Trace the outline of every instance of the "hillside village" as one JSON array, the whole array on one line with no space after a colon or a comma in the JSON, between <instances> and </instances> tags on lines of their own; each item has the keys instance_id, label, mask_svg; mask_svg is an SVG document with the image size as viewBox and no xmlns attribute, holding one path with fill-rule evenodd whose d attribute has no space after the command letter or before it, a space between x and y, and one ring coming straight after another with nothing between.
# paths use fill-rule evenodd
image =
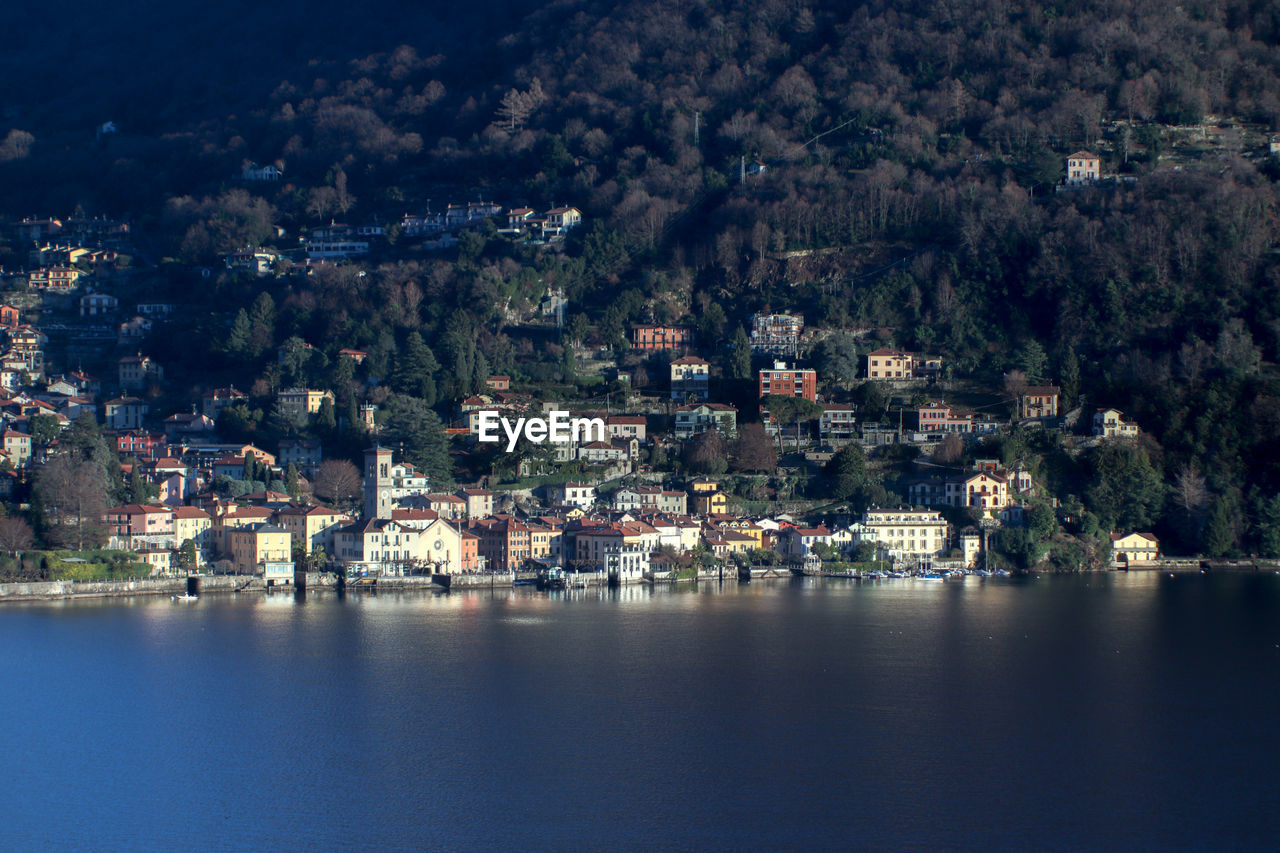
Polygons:
<instances>
[{"instance_id":1,"label":"hillside village","mask_svg":"<svg viewBox=\"0 0 1280 853\"><path fill-rule=\"evenodd\" d=\"M404 454L406 434L388 431L380 376L368 372L370 351L292 338L279 347L275 387L249 373L184 399L149 346L165 334L178 306L138 291L140 246L129 223L70 218L10 222L9 240L30 246L28 270L5 273L0 414L4 421L0 491L32 524L24 534L14 514L6 549L17 553L34 545L33 527L48 545L69 543L68 524L77 528L77 544L131 552L140 571L165 575L198 570L260 575L268 585L291 583L295 569L338 572L351 577L527 572L562 566L630 581L676 576L711 564L918 568L945 564L962 569L1155 565L1160 553L1157 537L1142 530L1100 530L1075 496L1061 492L1061 466L1106 444L1139 442L1141 429L1119 409L1096 406L1074 375L1050 385L1042 350L1010 365L999 388L961 377L942 356L894 348L886 330L812 327L790 310L752 314L728 346L688 323L632 324L621 347L565 323L572 302L552 289L541 303L510 315L508 333L559 339L579 384L539 380L535 373L485 374L474 392L436 405L450 415L433 432L447 455L443 478L418 469ZM404 252L448 250L476 231L553 250L583 219L574 207L505 209L490 203L450 204L438 214L407 215L397 225L317 225L291 249L252 247L225 256L225 270L193 273L266 285ZM83 441L101 440L119 462L119 480L93 518L53 516L36 481L74 424ZM532 417L556 409L605 422L602 439L542 447L523 442L513 454L491 454L475 442L481 412ZM234 438L252 406L270 409L276 443L262 448ZM1067 159L1064 189L1099 181L1097 159L1079 151ZM241 174L245 181L278 181L279 173L253 165ZM91 375L70 357L93 354L104 375ZM335 367L328 372L305 369L316 357ZM346 389L320 380L345 376ZM359 469L350 450L364 448ZM64 348L50 352L51 333Z\"/></svg>"}]
</instances>

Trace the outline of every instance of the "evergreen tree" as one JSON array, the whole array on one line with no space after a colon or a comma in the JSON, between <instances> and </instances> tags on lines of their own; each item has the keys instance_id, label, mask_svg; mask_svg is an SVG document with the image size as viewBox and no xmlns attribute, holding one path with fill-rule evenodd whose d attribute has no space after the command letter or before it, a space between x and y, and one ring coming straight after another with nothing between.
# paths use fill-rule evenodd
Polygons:
<instances>
[{"instance_id":1,"label":"evergreen tree","mask_svg":"<svg viewBox=\"0 0 1280 853\"><path fill-rule=\"evenodd\" d=\"M1056 518L1052 509L1047 504L1039 503L1034 506L1029 514L1028 529L1034 541L1039 542L1044 542L1052 538L1058 527Z\"/></svg>"},{"instance_id":2,"label":"evergreen tree","mask_svg":"<svg viewBox=\"0 0 1280 853\"><path fill-rule=\"evenodd\" d=\"M348 400L345 409L344 416L345 420L344 431L347 435L354 437L363 435L365 431L365 425L360 413L359 407L354 397Z\"/></svg>"},{"instance_id":3,"label":"evergreen tree","mask_svg":"<svg viewBox=\"0 0 1280 853\"><path fill-rule=\"evenodd\" d=\"M298 336L292 336L283 343L281 348L283 351L278 362L282 371L282 380L286 386L293 386L305 384L304 375L304 366L308 359L309 354L306 342Z\"/></svg>"},{"instance_id":4,"label":"evergreen tree","mask_svg":"<svg viewBox=\"0 0 1280 853\"><path fill-rule=\"evenodd\" d=\"M390 375L392 354L396 351L395 341L389 330L384 328L380 330L374 344L370 346L364 365L367 376L374 380L383 381Z\"/></svg>"},{"instance_id":5,"label":"evergreen tree","mask_svg":"<svg viewBox=\"0 0 1280 853\"><path fill-rule=\"evenodd\" d=\"M1104 529L1113 530L1141 530L1149 528L1156 520L1165 500L1166 489L1163 480L1142 449L1108 441L1090 455L1089 461L1093 474L1093 482L1085 492L1086 503L1091 511L1097 514Z\"/></svg>"},{"instance_id":6,"label":"evergreen tree","mask_svg":"<svg viewBox=\"0 0 1280 853\"><path fill-rule=\"evenodd\" d=\"M300 489L299 472L296 463L291 462L287 468L285 480L285 491L296 499L300 494Z\"/></svg>"},{"instance_id":7,"label":"evergreen tree","mask_svg":"<svg viewBox=\"0 0 1280 853\"><path fill-rule=\"evenodd\" d=\"M72 452L81 463L91 465L101 471L105 477L110 499L114 501L122 501L127 495L122 469L118 455L111 447L102 433L101 428L94 416L86 412L77 417L62 433L59 439L59 447Z\"/></svg>"},{"instance_id":8,"label":"evergreen tree","mask_svg":"<svg viewBox=\"0 0 1280 853\"><path fill-rule=\"evenodd\" d=\"M266 291L260 293L254 302L249 313L249 319L251 326L249 341L249 351L252 357L257 357L273 347L275 342L275 328L276 312L274 300Z\"/></svg>"},{"instance_id":9,"label":"evergreen tree","mask_svg":"<svg viewBox=\"0 0 1280 853\"><path fill-rule=\"evenodd\" d=\"M1064 414L1076 405L1080 388L1080 368L1079 361L1074 348L1067 347L1061 360L1060 367L1060 410Z\"/></svg>"},{"instance_id":10,"label":"evergreen tree","mask_svg":"<svg viewBox=\"0 0 1280 853\"><path fill-rule=\"evenodd\" d=\"M410 396L397 394L389 397L386 403L383 430L384 441L390 445L402 448L403 457L430 477L433 490L448 486L453 483L452 468L444 427L438 416L419 399Z\"/></svg>"},{"instance_id":11,"label":"evergreen tree","mask_svg":"<svg viewBox=\"0 0 1280 853\"><path fill-rule=\"evenodd\" d=\"M319 431L326 435L331 435L336 429L336 422L335 407L333 402L325 396L322 400L314 419L315 426Z\"/></svg>"},{"instance_id":12,"label":"evergreen tree","mask_svg":"<svg viewBox=\"0 0 1280 853\"><path fill-rule=\"evenodd\" d=\"M857 379L859 367L856 351L856 343L852 336L845 333L837 332L820 342L814 352L818 370L823 379L848 388Z\"/></svg>"},{"instance_id":13,"label":"evergreen tree","mask_svg":"<svg viewBox=\"0 0 1280 853\"><path fill-rule=\"evenodd\" d=\"M336 404L340 407L345 408L346 404L353 398L355 381L355 369L356 365L354 359L345 356L338 359L336 365L334 365L330 379L330 386L334 392Z\"/></svg>"},{"instance_id":14,"label":"evergreen tree","mask_svg":"<svg viewBox=\"0 0 1280 853\"><path fill-rule=\"evenodd\" d=\"M749 380L751 376L751 352L749 339L744 329L739 326L736 331L732 343L732 353L730 363L730 376L736 380Z\"/></svg>"},{"instance_id":15,"label":"evergreen tree","mask_svg":"<svg viewBox=\"0 0 1280 853\"><path fill-rule=\"evenodd\" d=\"M486 387L485 382L491 375L491 370L489 361L482 351L477 350L474 358L473 369L472 389L478 391L482 390Z\"/></svg>"},{"instance_id":16,"label":"evergreen tree","mask_svg":"<svg viewBox=\"0 0 1280 853\"><path fill-rule=\"evenodd\" d=\"M829 460L825 469L831 481L831 495L839 500L852 500L862 495L869 482L866 466L865 456L860 446L849 443Z\"/></svg>"},{"instance_id":17,"label":"evergreen tree","mask_svg":"<svg viewBox=\"0 0 1280 853\"><path fill-rule=\"evenodd\" d=\"M1205 526L1203 544L1205 554L1211 557L1227 557L1235 551L1236 534L1227 502L1223 497L1217 497L1214 502Z\"/></svg>"},{"instance_id":18,"label":"evergreen tree","mask_svg":"<svg viewBox=\"0 0 1280 853\"><path fill-rule=\"evenodd\" d=\"M251 356L251 348L252 326L247 311L242 307L238 312L233 323L225 344L225 349L228 354L236 358L246 359Z\"/></svg>"},{"instance_id":19,"label":"evergreen tree","mask_svg":"<svg viewBox=\"0 0 1280 853\"><path fill-rule=\"evenodd\" d=\"M1260 555L1271 557L1280 557L1280 493L1268 499L1261 501L1257 518L1257 530Z\"/></svg>"},{"instance_id":20,"label":"evergreen tree","mask_svg":"<svg viewBox=\"0 0 1280 853\"><path fill-rule=\"evenodd\" d=\"M149 503L159 495L159 489L148 481L135 468L129 479L129 490L128 501L131 503L144 505Z\"/></svg>"},{"instance_id":21,"label":"evergreen tree","mask_svg":"<svg viewBox=\"0 0 1280 853\"><path fill-rule=\"evenodd\" d=\"M436 392L435 375L440 369L439 363L419 332L415 330L409 333L403 347L395 354L393 371L391 377L391 385L396 391L422 398L429 407L436 404Z\"/></svg>"},{"instance_id":22,"label":"evergreen tree","mask_svg":"<svg viewBox=\"0 0 1280 853\"><path fill-rule=\"evenodd\" d=\"M1018 367L1024 372L1028 384L1037 385L1044 381L1048 358L1043 346L1035 339L1030 339L1022 347L1017 356Z\"/></svg>"},{"instance_id":23,"label":"evergreen tree","mask_svg":"<svg viewBox=\"0 0 1280 853\"><path fill-rule=\"evenodd\" d=\"M726 315L722 307L717 302L711 302L699 317L699 330L704 341L721 342L727 321Z\"/></svg>"}]
</instances>

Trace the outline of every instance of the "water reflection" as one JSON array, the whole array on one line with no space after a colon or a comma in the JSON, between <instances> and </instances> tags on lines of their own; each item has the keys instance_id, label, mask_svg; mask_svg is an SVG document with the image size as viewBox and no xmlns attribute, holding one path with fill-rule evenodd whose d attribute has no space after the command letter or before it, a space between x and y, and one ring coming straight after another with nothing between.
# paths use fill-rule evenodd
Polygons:
<instances>
[{"instance_id":1,"label":"water reflection","mask_svg":"<svg viewBox=\"0 0 1280 853\"><path fill-rule=\"evenodd\" d=\"M340 846L529 849L722 847L788 849L999 847L1166 847L1208 836L1225 847L1260 847L1275 829L1273 756L1280 753L1275 727L1234 724L1280 712L1280 583L1276 578L1133 575L940 582L826 580L727 582L539 592L527 589L433 592L210 594L191 604L148 598L43 603L1 609L0 713L11 721L34 721L6 753L8 840L16 848L48 846L48 791L94 791L57 830L66 846L115 848L142 836L158 847L185 847L195 838L232 848ZM247 803L272 803L243 821Z\"/></svg>"}]
</instances>

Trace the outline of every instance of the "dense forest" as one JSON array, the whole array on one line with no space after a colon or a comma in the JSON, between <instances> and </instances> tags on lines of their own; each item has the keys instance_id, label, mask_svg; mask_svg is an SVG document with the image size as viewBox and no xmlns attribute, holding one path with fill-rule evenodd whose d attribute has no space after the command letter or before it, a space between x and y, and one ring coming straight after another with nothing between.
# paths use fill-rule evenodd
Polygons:
<instances>
[{"instance_id":1,"label":"dense forest","mask_svg":"<svg viewBox=\"0 0 1280 853\"><path fill-rule=\"evenodd\" d=\"M628 322L693 322L705 353L733 374L731 342L748 313L767 307L802 311L811 327L851 331L858 346L890 344L941 353L954 373L998 386L1008 371L1061 384L1068 402L1118 406L1144 426L1143 442L1117 457L1065 461L1038 447L1050 488L1085 507L1097 525L1151 526L1177 546L1228 551L1269 549L1280 532L1280 376L1280 265L1276 265L1278 167L1264 143L1280 126L1280 5L1262 0L1051 2L722 2L620 4L583 0L427 12L411 3L376 3L357 16L335 4L224 4L195 11L140 0L80 11L99 28L56 26L38 7L5 11L10 26L39 37L0 60L7 82L0 147L0 211L9 216L84 211L129 217L147 237L159 286L192 308L152 351L193 377L220 351L228 376L251 371L268 388L287 381L330 383L350 420L368 378L378 379L377 398L410 424L442 414L493 369L544 381L572 381L571 341L622 345ZM225 275L205 288L194 271L243 246L287 242L332 218L396 223L404 213L480 198L541 208L572 202L588 222L560 253L510 245L485 231L468 234L453 254L389 255L365 273L342 265L269 285ZM554 289L568 296L572 320L560 339L536 346L507 332L506 319ZM1108 182L1060 193L1064 156L1083 147L1100 155ZM245 162L279 164L285 179L263 187L234 180ZM341 347L369 349L361 376L335 376ZM280 362L274 349L292 338L319 347L321 358ZM70 59L52 68L32 60L55 43ZM251 433L270 413L258 411L233 426ZM8 246L0 261L12 268L20 252ZM120 132L94 134L109 119Z\"/></svg>"}]
</instances>

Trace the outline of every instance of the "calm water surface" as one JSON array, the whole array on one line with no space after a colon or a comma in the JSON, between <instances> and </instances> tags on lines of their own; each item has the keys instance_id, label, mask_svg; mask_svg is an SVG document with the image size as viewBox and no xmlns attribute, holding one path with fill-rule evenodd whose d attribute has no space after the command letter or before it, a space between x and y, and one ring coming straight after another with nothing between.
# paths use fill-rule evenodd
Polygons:
<instances>
[{"instance_id":1,"label":"calm water surface","mask_svg":"<svg viewBox=\"0 0 1280 853\"><path fill-rule=\"evenodd\" d=\"M673 850L972 849L977 850L1276 849L1280 823L1280 577L1146 575L952 583L830 581L544 594L531 592L274 597L207 596L193 605L163 599L7 606L0 610L0 715L4 728L0 837L4 849L332 849Z\"/></svg>"}]
</instances>

